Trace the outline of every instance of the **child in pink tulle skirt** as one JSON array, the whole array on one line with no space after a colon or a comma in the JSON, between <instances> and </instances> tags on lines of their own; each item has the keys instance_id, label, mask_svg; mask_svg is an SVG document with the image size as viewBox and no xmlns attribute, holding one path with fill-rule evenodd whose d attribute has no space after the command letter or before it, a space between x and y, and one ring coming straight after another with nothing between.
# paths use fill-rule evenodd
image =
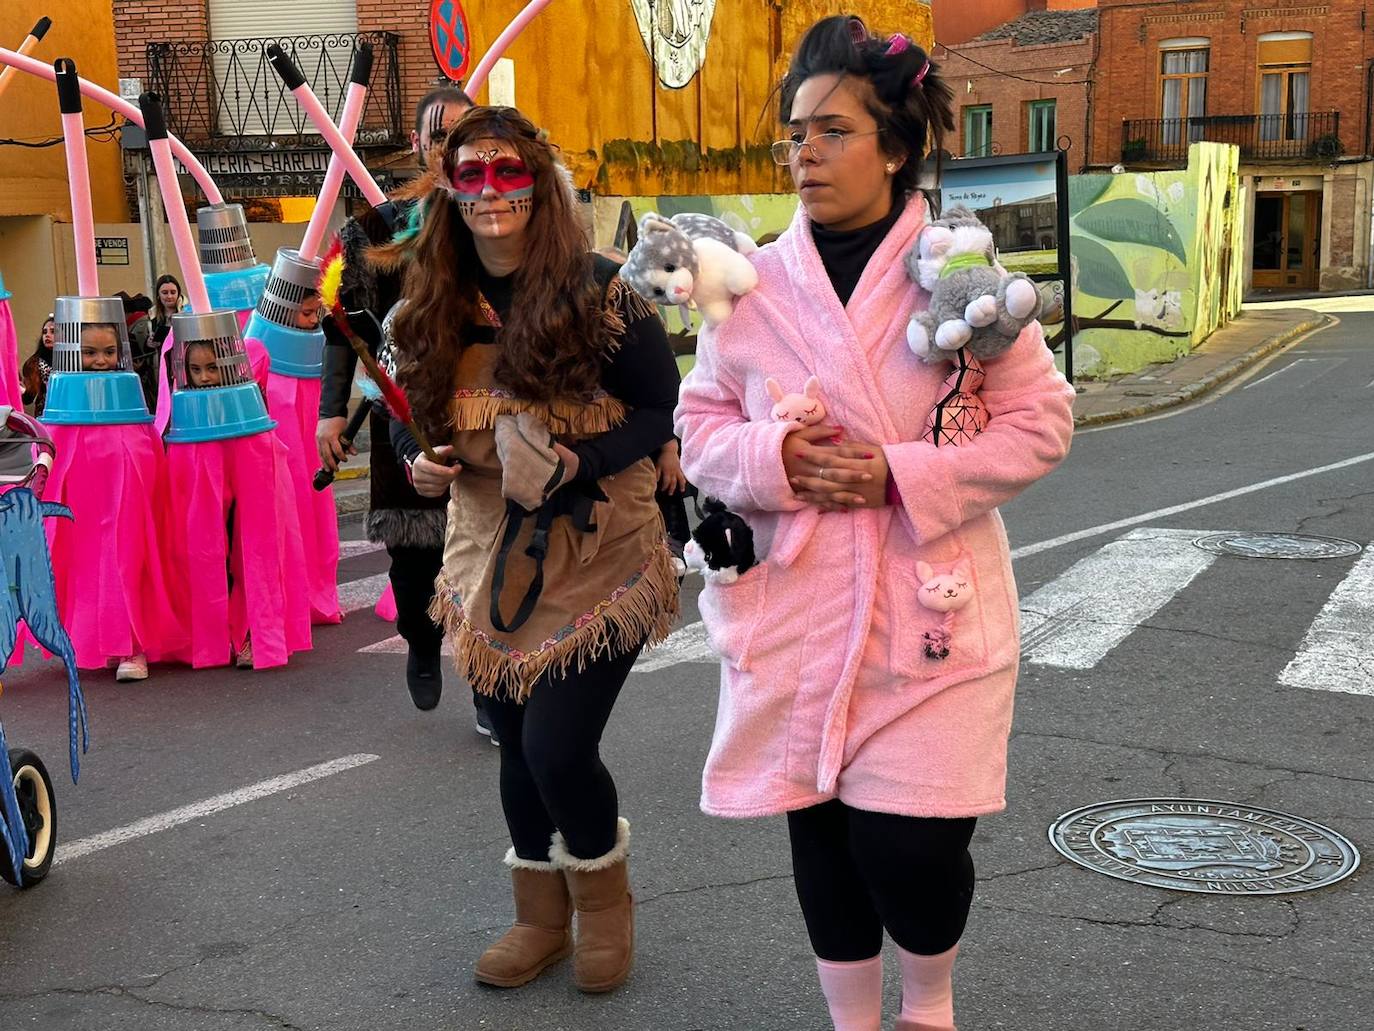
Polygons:
<instances>
[{"instance_id":1,"label":"child in pink tulle skirt","mask_svg":"<svg viewBox=\"0 0 1374 1031\"><path fill-rule=\"evenodd\" d=\"M169 512L165 457L161 440L151 424L53 425L48 427L57 451L43 499L68 505L74 520L49 520L48 531L59 611L75 647L79 667L88 669L116 665L119 681L144 680L150 663L185 659L190 640L172 598L166 517ZM85 327L81 336L83 372L104 372L117 370L119 342L115 327L96 324Z\"/></svg>"},{"instance_id":2,"label":"child in pink tulle skirt","mask_svg":"<svg viewBox=\"0 0 1374 1031\"><path fill-rule=\"evenodd\" d=\"M337 586L339 551L338 518L332 490L315 491L311 483L320 460L314 434L319 416L321 385L320 376L304 377L281 374L269 367L265 390L268 409L277 426L275 433L286 449L305 560L303 570L310 601L312 622L318 624L338 624L342 619ZM320 316L320 299L316 294L307 296L295 316L295 329L310 332L318 328Z\"/></svg>"},{"instance_id":3,"label":"child in pink tulle skirt","mask_svg":"<svg viewBox=\"0 0 1374 1031\"><path fill-rule=\"evenodd\" d=\"M300 573L305 563L286 449L272 430L230 439L167 445L171 504L175 517L176 553L190 626L192 664L197 667L225 665L232 660L240 667L260 669L284 665L292 653L312 648L309 595ZM220 386L220 372L212 347L193 344L184 352L189 389ZM267 354L254 341L245 345L260 390L266 382Z\"/></svg>"}]
</instances>

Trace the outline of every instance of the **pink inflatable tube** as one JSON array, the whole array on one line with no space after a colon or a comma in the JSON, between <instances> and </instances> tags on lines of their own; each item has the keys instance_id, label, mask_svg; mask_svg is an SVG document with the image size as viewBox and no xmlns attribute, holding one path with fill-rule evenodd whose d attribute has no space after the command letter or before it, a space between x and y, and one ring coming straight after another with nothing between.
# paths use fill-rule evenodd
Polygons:
<instances>
[{"instance_id":1,"label":"pink inflatable tube","mask_svg":"<svg viewBox=\"0 0 1374 1031\"><path fill-rule=\"evenodd\" d=\"M198 251L181 198L160 99L155 93L144 93L140 98L140 104L146 124L145 128L167 214L169 226L193 312L204 315L212 310L199 261Z\"/></svg>"},{"instance_id":2,"label":"pink inflatable tube","mask_svg":"<svg viewBox=\"0 0 1374 1031\"><path fill-rule=\"evenodd\" d=\"M16 50L18 54L25 56L31 53L46 34L51 26L51 19L45 16L40 18L28 35ZM0 73L0 96L4 93L17 70L13 67L5 67Z\"/></svg>"},{"instance_id":3,"label":"pink inflatable tube","mask_svg":"<svg viewBox=\"0 0 1374 1031\"><path fill-rule=\"evenodd\" d=\"M265 49L274 70L297 100L317 130L324 138L336 157L343 161L345 168L368 202L375 207L387 202L387 198L370 174L348 141L343 137L291 58L275 43Z\"/></svg>"},{"instance_id":4,"label":"pink inflatable tube","mask_svg":"<svg viewBox=\"0 0 1374 1031\"><path fill-rule=\"evenodd\" d=\"M324 238L332 210L340 192L346 170L343 160L336 154L332 154L324 182L299 250L301 260L312 262L318 257L321 244ZM370 45L364 42L360 44L355 54L350 75L350 83L341 114L339 129L341 136L351 144L360 123L367 94L367 84L370 77L373 56Z\"/></svg>"},{"instance_id":5,"label":"pink inflatable tube","mask_svg":"<svg viewBox=\"0 0 1374 1031\"><path fill-rule=\"evenodd\" d=\"M204 193L210 205L219 205L224 203L223 195L205 168L182 142L174 137L169 137L173 154L189 172ZM80 83L81 93L109 108L140 127L144 127L144 120L138 108L109 91L81 78ZM0 47L0 65L5 65L55 82L56 74L53 68L42 62L25 56L7 48Z\"/></svg>"},{"instance_id":6,"label":"pink inflatable tube","mask_svg":"<svg viewBox=\"0 0 1374 1031\"><path fill-rule=\"evenodd\" d=\"M99 288L92 202L82 103L75 63L71 59L63 58L54 63L63 131L68 176L72 205L73 235L77 262L78 292L83 297L99 297Z\"/></svg>"},{"instance_id":7,"label":"pink inflatable tube","mask_svg":"<svg viewBox=\"0 0 1374 1031\"><path fill-rule=\"evenodd\" d=\"M510 45L534 18L549 4L550 0L532 0L507 26L479 62L476 69L464 85L465 92L475 99L478 92L484 84L496 62L502 57Z\"/></svg>"}]
</instances>

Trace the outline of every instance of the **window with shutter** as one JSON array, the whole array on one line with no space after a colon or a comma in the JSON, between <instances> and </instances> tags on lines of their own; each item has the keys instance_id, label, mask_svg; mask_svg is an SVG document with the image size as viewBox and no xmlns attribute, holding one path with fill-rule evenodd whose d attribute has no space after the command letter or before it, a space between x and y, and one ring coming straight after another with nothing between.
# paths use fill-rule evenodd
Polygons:
<instances>
[{"instance_id":1,"label":"window with shutter","mask_svg":"<svg viewBox=\"0 0 1374 1031\"><path fill-rule=\"evenodd\" d=\"M1307 140L1309 132L1311 58L1313 34L1307 32L1277 32L1262 35L1258 42L1258 78L1259 131L1262 142Z\"/></svg>"},{"instance_id":2,"label":"window with shutter","mask_svg":"<svg viewBox=\"0 0 1374 1031\"><path fill-rule=\"evenodd\" d=\"M249 135L294 134L305 125L304 117L291 98L280 99L279 81L266 63L263 52L268 44L275 41L294 58L313 89L328 109L337 116L345 90L358 19L354 0L209 0L210 37L217 45L213 57L215 78L221 85L218 121L220 132Z\"/></svg>"}]
</instances>

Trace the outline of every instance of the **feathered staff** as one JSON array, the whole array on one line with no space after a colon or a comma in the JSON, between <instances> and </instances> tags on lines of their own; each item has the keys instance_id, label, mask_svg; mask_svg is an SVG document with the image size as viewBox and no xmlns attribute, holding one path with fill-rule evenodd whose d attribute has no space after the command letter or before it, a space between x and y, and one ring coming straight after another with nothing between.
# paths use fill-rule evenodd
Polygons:
<instances>
[{"instance_id":1,"label":"feathered staff","mask_svg":"<svg viewBox=\"0 0 1374 1031\"><path fill-rule=\"evenodd\" d=\"M380 366L370 352L366 344L353 330L340 299L340 292L345 264L341 240L336 237L328 252L321 258L321 273L319 288L322 305L330 312L337 327L348 341L381 393L382 399L394 417L405 424L430 461L443 466L444 461L433 449L426 435L414 419L406 394Z\"/></svg>"}]
</instances>

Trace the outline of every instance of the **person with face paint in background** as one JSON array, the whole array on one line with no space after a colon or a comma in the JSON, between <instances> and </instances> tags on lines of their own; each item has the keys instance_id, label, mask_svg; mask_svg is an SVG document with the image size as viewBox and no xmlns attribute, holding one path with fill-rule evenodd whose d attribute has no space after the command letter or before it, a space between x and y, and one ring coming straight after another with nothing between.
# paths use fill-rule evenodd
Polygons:
<instances>
[{"instance_id":1,"label":"person with face paint in background","mask_svg":"<svg viewBox=\"0 0 1374 1031\"><path fill-rule=\"evenodd\" d=\"M410 463L415 486L424 496L449 498L447 549L433 610L447 628L459 670L487 697L489 714L502 742L499 796L513 845L505 857L512 881L516 922L476 962L477 981L506 989L523 985L572 952L575 984L586 993L612 990L627 978L633 957L633 905L627 874L629 822L620 817L616 786L599 753L600 737L640 649L663 639L678 615L677 580L654 495L656 473L650 456L668 442L680 378L657 311L620 281L615 263L589 253L570 180L543 134L513 107L475 107L450 134L439 167L412 188L425 213L416 236L375 252L378 262L406 269L404 297L387 326L400 383L443 462L429 461L395 421L392 441Z\"/></svg>"},{"instance_id":2,"label":"person with face paint in background","mask_svg":"<svg viewBox=\"0 0 1374 1031\"><path fill-rule=\"evenodd\" d=\"M397 610L397 630L407 643L406 683L416 708L429 711L438 704L442 687L441 630L427 615L442 562L445 521L445 501L417 495L390 444L388 415L380 409L370 414L370 509L366 525L367 539L386 546L390 559L390 579ZM360 317L351 320L359 332L382 321L400 296L401 274L374 269L365 253L370 246L389 243L395 233L406 227L414 202L398 199L348 221L341 232L347 266L339 300L349 312L369 311L376 320ZM345 425L357 362L353 349L335 332L331 319L325 319L326 341L317 440L322 466L332 471L348 457L338 439ZM468 96L455 86L444 86L427 93L417 105L410 141L420 172L426 171L431 154L441 151L448 132L472 105ZM478 732L490 737L490 727L475 691L473 697ZM378 338L370 343L375 355Z\"/></svg>"}]
</instances>

